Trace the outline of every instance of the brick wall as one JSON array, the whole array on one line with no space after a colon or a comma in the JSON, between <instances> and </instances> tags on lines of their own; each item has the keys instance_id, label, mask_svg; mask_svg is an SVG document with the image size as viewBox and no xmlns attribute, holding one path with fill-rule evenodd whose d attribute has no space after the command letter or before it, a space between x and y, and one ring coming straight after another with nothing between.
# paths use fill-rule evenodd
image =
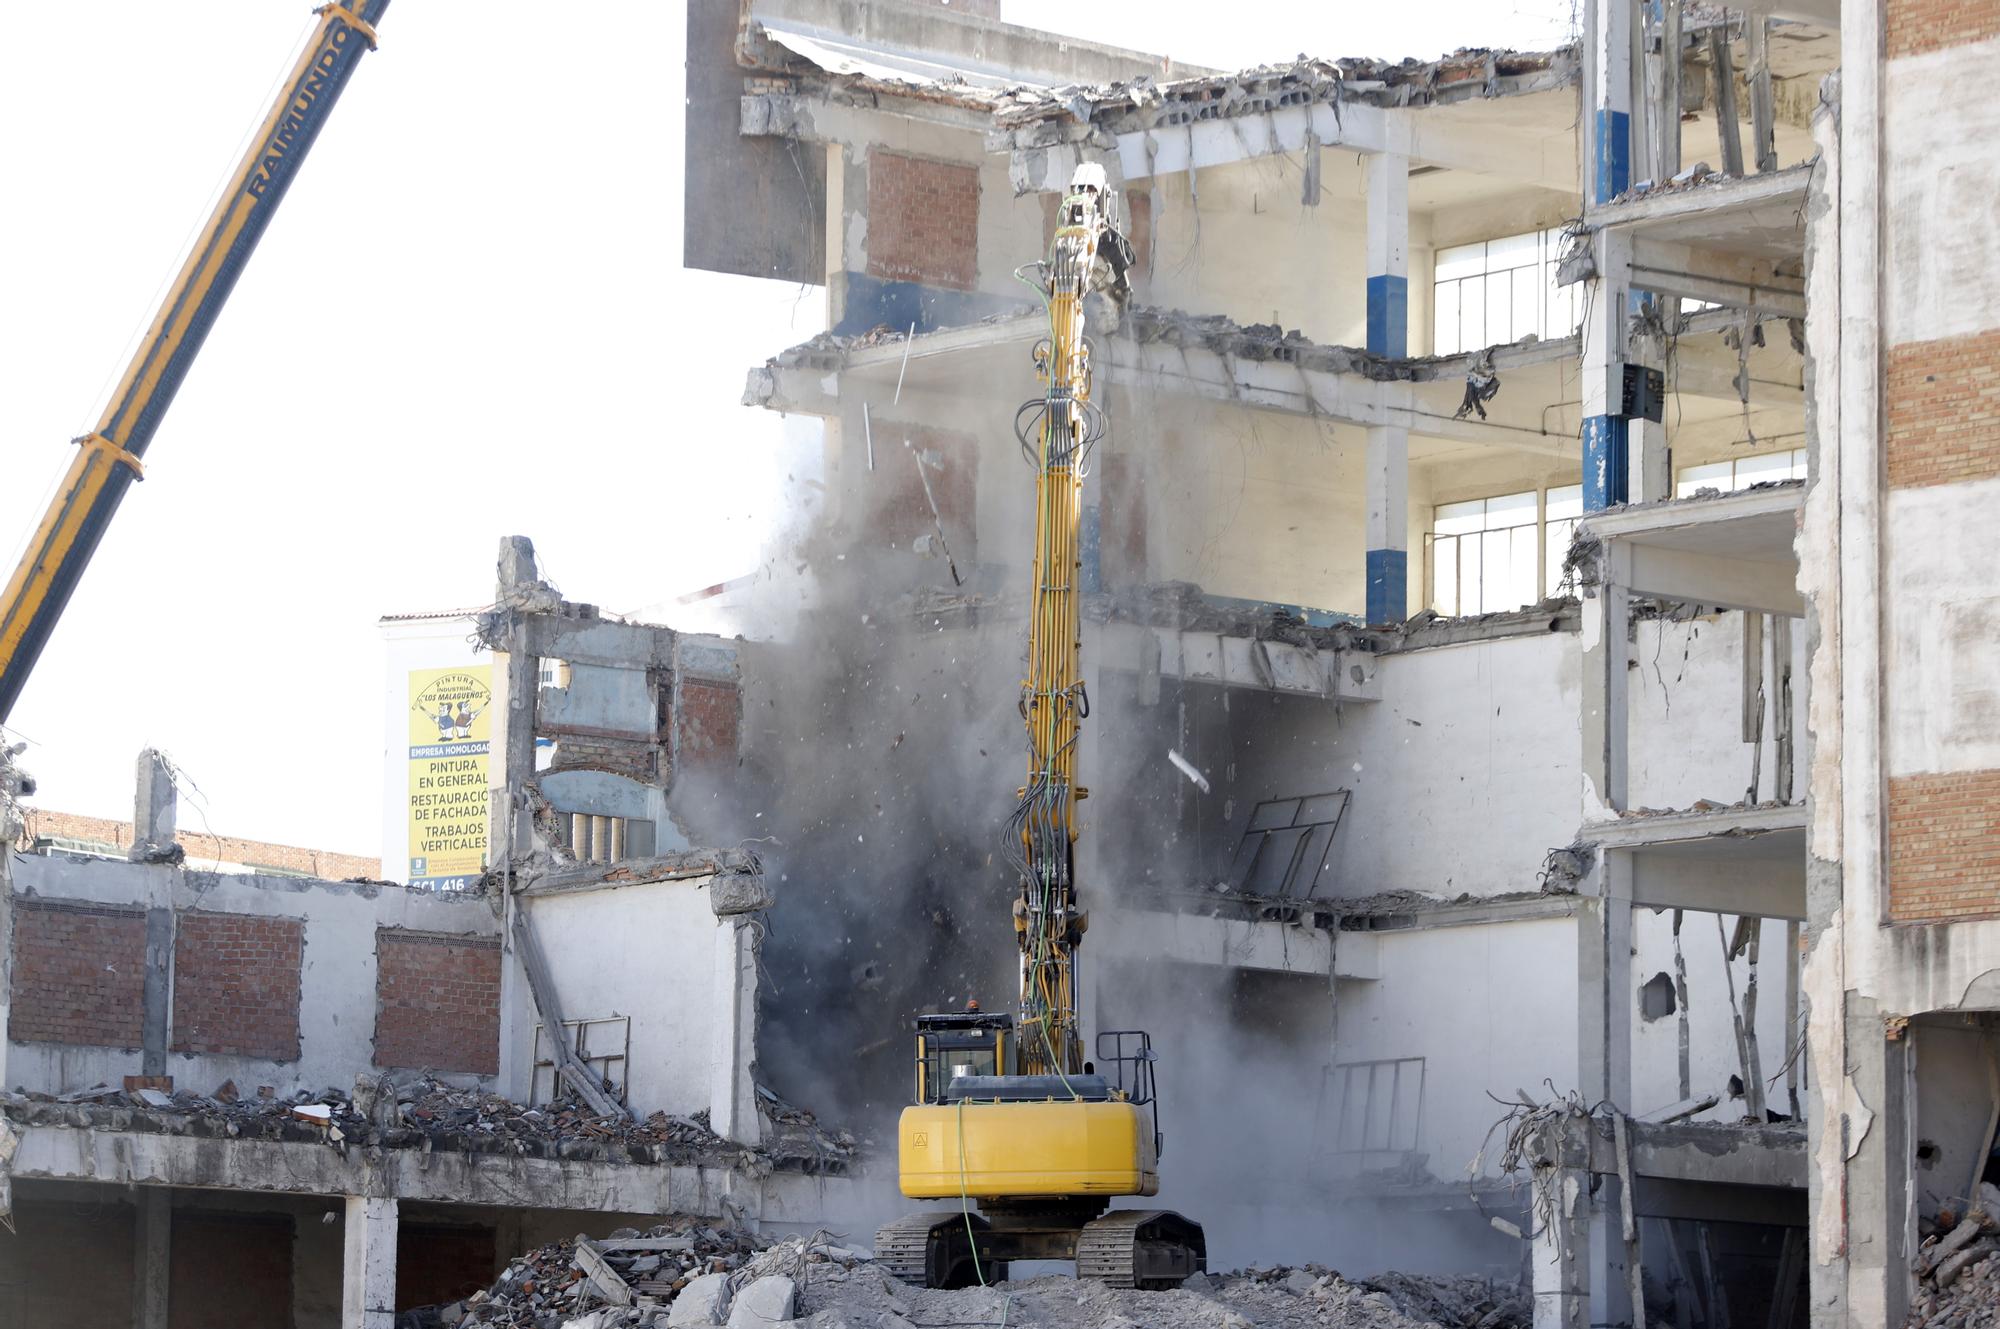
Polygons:
<instances>
[{"instance_id":1,"label":"brick wall","mask_svg":"<svg viewBox=\"0 0 2000 1329\"><path fill-rule=\"evenodd\" d=\"M711 763L734 766L738 757L741 711L741 693L734 683L684 677L679 684L677 754L680 765L690 768Z\"/></svg>"},{"instance_id":2,"label":"brick wall","mask_svg":"<svg viewBox=\"0 0 2000 1329\"><path fill-rule=\"evenodd\" d=\"M1886 0L1883 21L1886 59L1914 55L2000 35L2000 4L1992 0Z\"/></svg>"},{"instance_id":3,"label":"brick wall","mask_svg":"<svg viewBox=\"0 0 2000 1329\"><path fill-rule=\"evenodd\" d=\"M908 156L876 148L869 153L867 271L870 276L965 290L975 287L979 185L977 167Z\"/></svg>"},{"instance_id":4,"label":"brick wall","mask_svg":"<svg viewBox=\"0 0 2000 1329\"><path fill-rule=\"evenodd\" d=\"M492 1074L498 1073L501 949L499 939L383 928L377 930L377 1006L373 1061L376 1066Z\"/></svg>"},{"instance_id":5,"label":"brick wall","mask_svg":"<svg viewBox=\"0 0 2000 1329\"><path fill-rule=\"evenodd\" d=\"M175 839L186 852L190 866L203 867L216 863L307 875L329 880L381 879L380 859L181 829ZM131 849L134 833L132 823L38 808L25 809L25 828L21 843L24 851L32 852L42 843L67 841L122 855Z\"/></svg>"},{"instance_id":6,"label":"brick wall","mask_svg":"<svg viewBox=\"0 0 2000 1329\"><path fill-rule=\"evenodd\" d=\"M1888 866L1890 919L1896 922L1931 921L2000 915L2000 770L1895 776L1889 780Z\"/></svg>"},{"instance_id":7,"label":"brick wall","mask_svg":"<svg viewBox=\"0 0 2000 1329\"><path fill-rule=\"evenodd\" d=\"M655 745L636 741L558 734L555 758L551 764L550 770L586 769L607 771L649 784L660 781L660 749Z\"/></svg>"},{"instance_id":8,"label":"brick wall","mask_svg":"<svg viewBox=\"0 0 2000 1329\"><path fill-rule=\"evenodd\" d=\"M242 1056L292 1062L300 1057L299 1017L304 927L303 920L233 913L185 912L176 920L171 1049L177 1052Z\"/></svg>"},{"instance_id":9,"label":"brick wall","mask_svg":"<svg viewBox=\"0 0 2000 1329\"><path fill-rule=\"evenodd\" d=\"M12 1002L7 1035L14 1040L135 1048L142 1046L146 915L142 909L16 898L14 917Z\"/></svg>"},{"instance_id":10,"label":"brick wall","mask_svg":"<svg viewBox=\"0 0 2000 1329\"><path fill-rule=\"evenodd\" d=\"M2000 476L2000 330L1962 337L1897 345L1889 349L1885 388L1886 408L1885 465L1890 487L1935 485Z\"/></svg>"}]
</instances>

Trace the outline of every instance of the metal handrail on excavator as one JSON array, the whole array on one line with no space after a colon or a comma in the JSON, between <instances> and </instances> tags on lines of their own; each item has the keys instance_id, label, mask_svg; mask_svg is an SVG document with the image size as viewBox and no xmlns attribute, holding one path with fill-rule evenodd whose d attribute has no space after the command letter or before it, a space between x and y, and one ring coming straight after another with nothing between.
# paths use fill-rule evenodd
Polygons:
<instances>
[{"instance_id":1,"label":"metal handrail on excavator","mask_svg":"<svg viewBox=\"0 0 2000 1329\"><path fill-rule=\"evenodd\" d=\"M131 483L143 477L142 457L224 304L362 55L376 47L376 27L390 0L348 0L319 7L317 26L156 313L96 428L74 441L79 449L0 599L0 722L6 719Z\"/></svg>"}]
</instances>

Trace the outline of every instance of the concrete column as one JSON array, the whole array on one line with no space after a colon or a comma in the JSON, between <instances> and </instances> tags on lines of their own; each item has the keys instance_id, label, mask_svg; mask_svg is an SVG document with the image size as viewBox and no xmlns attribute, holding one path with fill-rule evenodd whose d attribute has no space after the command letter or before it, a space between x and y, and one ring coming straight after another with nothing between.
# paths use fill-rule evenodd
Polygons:
<instances>
[{"instance_id":1,"label":"concrete column","mask_svg":"<svg viewBox=\"0 0 2000 1329\"><path fill-rule=\"evenodd\" d=\"M1620 851L1601 851L1593 876L1594 898L1578 915L1578 1035L1579 1081L1586 1100L1608 1103L1614 1112L1629 1110L1631 1098L1633 966L1630 856ZM1626 1249L1622 1235L1620 1182L1614 1176L1602 1176L1583 1204L1588 1253L1579 1274L1587 1298L1591 1325L1632 1324Z\"/></svg>"},{"instance_id":2,"label":"concrete column","mask_svg":"<svg viewBox=\"0 0 2000 1329\"><path fill-rule=\"evenodd\" d=\"M1580 602L1583 655L1581 732L1583 740L1582 762L1585 781L1584 820L1603 819L1626 808L1628 800L1628 722L1630 638L1630 612L1627 585L1628 551L1614 542L1600 562L1597 587Z\"/></svg>"},{"instance_id":3,"label":"concrete column","mask_svg":"<svg viewBox=\"0 0 2000 1329\"><path fill-rule=\"evenodd\" d=\"M1408 157L1389 151L1367 158L1366 341L1370 354L1400 358L1408 355ZM1369 624L1400 622L1408 613L1407 576L1407 499L1408 433L1402 427L1372 426L1367 431L1365 617Z\"/></svg>"},{"instance_id":4,"label":"concrete column","mask_svg":"<svg viewBox=\"0 0 2000 1329\"><path fill-rule=\"evenodd\" d=\"M394 1198L345 1196L341 1329L394 1329L398 1216L398 1201Z\"/></svg>"},{"instance_id":5,"label":"concrete column","mask_svg":"<svg viewBox=\"0 0 2000 1329\"><path fill-rule=\"evenodd\" d=\"M1884 1014L1874 1001L1848 993L1845 1014L1848 1077L1854 1096L1873 1114L1869 1122L1847 1121L1849 1157L1846 1162L1847 1324L1901 1324L1906 1319L1913 1291L1910 1269L1915 1237L1915 1215L1910 1191L1914 1153L1914 1100L1908 1030L1888 1038Z\"/></svg>"},{"instance_id":6,"label":"concrete column","mask_svg":"<svg viewBox=\"0 0 2000 1329\"><path fill-rule=\"evenodd\" d=\"M137 760L135 799L134 834L130 857L137 861L144 861L154 849L163 850L175 843L177 816L177 796L171 768L164 756L149 747L140 753Z\"/></svg>"},{"instance_id":7,"label":"concrete column","mask_svg":"<svg viewBox=\"0 0 2000 1329\"><path fill-rule=\"evenodd\" d=\"M1629 432L1627 419L1620 413L1629 302L1630 241L1623 236L1600 232L1595 237L1597 274L1587 285L1583 341L1582 408L1583 500L1587 512L1629 501ZM1631 64L1632 0L1587 0L1584 51L1587 104L1584 194L1588 205L1604 204L1630 186L1632 69Z\"/></svg>"},{"instance_id":8,"label":"concrete column","mask_svg":"<svg viewBox=\"0 0 2000 1329\"><path fill-rule=\"evenodd\" d=\"M730 915L717 920L710 1075L710 1127L725 1139L750 1146L760 1142L761 1130L751 1069L756 1053L757 924L745 917Z\"/></svg>"},{"instance_id":9,"label":"concrete column","mask_svg":"<svg viewBox=\"0 0 2000 1329\"><path fill-rule=\"evenodd\" d=\"M1537 1203L1531 1204L1530 1213L1534 1221L1530 1255L1534 1329L1590 1329L1587 1270L1589 1249L1588 1222L1590 1176L1583 1165L1585 1142L1566 1120L1546 1124L1530 1146L1534 1153L1534 1183ZM1551 1217L1545 1223L1539 1216L1542 1198L1548 1199Z\"/></svg>"},{"instance_id":10,"label":"concrete column","mask_svg":"<svg viewBox=\"0 0 2000 1329\"><path fill-rule=\"evenodd\" d=\"M133 1323L136 1329L168 1329L170 1318L171 1220L171 1192L164 1187L142 1186L137 1189L135 1204Z\"/></svg>"}]
</instances>

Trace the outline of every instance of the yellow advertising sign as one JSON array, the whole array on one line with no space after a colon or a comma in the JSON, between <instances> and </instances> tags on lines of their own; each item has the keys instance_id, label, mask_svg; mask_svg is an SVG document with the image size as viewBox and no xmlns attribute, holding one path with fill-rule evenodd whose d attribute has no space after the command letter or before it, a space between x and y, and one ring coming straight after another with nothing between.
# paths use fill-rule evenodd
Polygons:
<instances>
[{"instance_id":1,"label":"yellow advertising sign","mask_svg":"<svg viewBox=\"0 0 2000 1329\"><path fill-rule=\"evenodd\" d=\"M488 818L488 760L491 692L489 664L451 669L413 670L409 675L409 782L408 829L409 883L438 889L463 889L476 883L485 866Z\"/></svg>"}]
</instances>

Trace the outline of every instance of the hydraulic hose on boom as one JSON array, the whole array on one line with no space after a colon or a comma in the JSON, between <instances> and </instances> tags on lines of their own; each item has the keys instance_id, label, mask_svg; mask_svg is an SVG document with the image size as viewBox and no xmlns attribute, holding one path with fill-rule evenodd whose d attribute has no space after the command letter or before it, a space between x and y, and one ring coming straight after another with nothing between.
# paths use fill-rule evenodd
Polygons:
<instances>
[{"instance_id":1,"label":"hydraulic hose on boom","mask_svg":"<svg viewBox=\"0 0 2000 1329\"><path fill-rule=\"evenodd\" d=\"M76 440L78 451L0 599L0 721L7 717L125 493L143 473L141 459L220 311L362 55L375 47L375 28L390 0L348 0L318 8L319 23L155 316L95 430Z\"/></svg>"}]
</instances>

